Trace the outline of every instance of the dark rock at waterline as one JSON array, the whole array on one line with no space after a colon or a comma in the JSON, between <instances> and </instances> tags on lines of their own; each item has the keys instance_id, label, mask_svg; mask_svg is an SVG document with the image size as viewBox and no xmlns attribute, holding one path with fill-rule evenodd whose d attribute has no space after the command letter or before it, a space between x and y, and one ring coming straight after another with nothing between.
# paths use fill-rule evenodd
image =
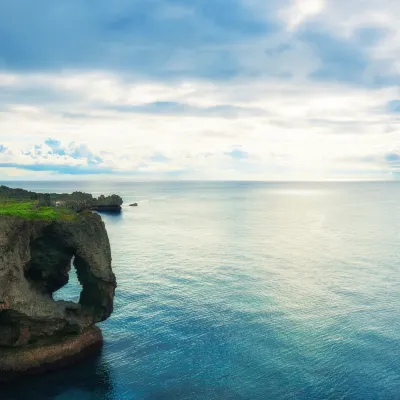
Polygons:
<instances>
[{"instance_id":1,"label":"dark rock at waterline","mask_svg":"<svg viewBox=\"0 0 400 400\"><path fill-rule=\"evenodd\" d=\"M94 206L90 207L91 212L92 211L96 211L102 213L120 213L122 209L122 207L118 205L100 205L98 206Z\"/></svg>"},{"instance_id":2,"label":"dark rock at waterline","mask_svg":"<svg viewBox=\"0 0 400 400\"><path fill-rule=\"evenodd\" d=\"M136 203L129 204L129 206L137 207L138 205L138 203L134 202Z\"/></svg>"},{"instance_id":3,"label":"dark rock at waterline","mask_svg":"<svg viewBox=\"0 0 400 400\"><path fill-rule=\"evenodd\" d=\"M67 221L59 220L48 221L23 219L16 216L0 216L0 381L26 373L57 367L74 360L79 354L101 346L101 334L93 325L108 318L113 310L113 301L116 285L116 280L111 268L111 251L108 237L102 218L95 213L80 213L76 219ZM83 288L78 303L54 300L52 294L68 282L72 259L80 282Z\"/></svg>"},{"instance_id":4,"label":"dark rock at waterline","mask_svg":"<svg viewBox=\"0 0 400 400\"><path fill-rule=\"evenodd\" d=\"M97 198L92 197L92 195L85 193L79 192L75 192L70 195L61 195L49 194L55 206L70 209L74 211L79 212L86 210L89 210L101 212L112 212L116 213L121 212L121 205L124 203L121 197L117 195L106 196L102 195Z\"/></svg>"},{"instance_id":5,"label":"dark rock at waterline","mask_svg":"<svg viewBox=\"0 0 400 400\"><path fill-rule=\"evenodd\" d=\"M0 382L5 382L20 378L21 376L38 374L70 366L77 363L86 358L99 353L103 345L103 337L100 329L95 326L91 326L79 334L71 334L54 338L48 338L42 339L32 344L17 348L0 347Z\"/></svg>"}]
</instances>

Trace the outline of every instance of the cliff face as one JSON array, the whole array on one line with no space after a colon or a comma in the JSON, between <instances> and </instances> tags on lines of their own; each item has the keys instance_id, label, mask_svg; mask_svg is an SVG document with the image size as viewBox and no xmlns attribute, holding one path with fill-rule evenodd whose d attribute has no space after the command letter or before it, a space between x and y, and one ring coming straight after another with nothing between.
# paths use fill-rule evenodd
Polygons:
<instances>
[{"instance_id":1,"label":"cliff face","mask_svg":"<svg viewBox=\"0 0 400 400\"><path fill-rule=\"evenodd\" d=\"M26 220L12 216L0 216L0 349L7 349L10 356L10 349L36 346L44 340L81 334L94 324L108 318L113 310L113 301L116 284L116 280L111 268L111 254L109 241L104 224L99 215L85 212L80 214L72 221L54 221ZM70 302L53 300L53 293L68 283L68 274L71 267L71 260L77 270L78 278L83 288L78 304ZM6 368L0 364L0 370Z\"/></svg>"}]
</instances>

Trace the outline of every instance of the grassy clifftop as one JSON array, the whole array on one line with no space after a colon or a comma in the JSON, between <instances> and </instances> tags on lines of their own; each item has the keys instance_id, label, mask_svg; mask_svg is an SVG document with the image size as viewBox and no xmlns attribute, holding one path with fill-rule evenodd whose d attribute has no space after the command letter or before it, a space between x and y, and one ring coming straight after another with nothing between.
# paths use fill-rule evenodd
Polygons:
<instances>
[{"instance_id":1,"label":"grassy clifftop","mask_svg":"<svg viewBox=\"0 0 400 400\"><path fill-rule=\"evenodd\" d=\"M44 220L48 221L55 220L73 220L78 216L75 212L68 210L60 208L56 208L48 206L39 206L38 201L0 201L0 215L14 216L26 219Z\"/></svg>"}]
</instances>

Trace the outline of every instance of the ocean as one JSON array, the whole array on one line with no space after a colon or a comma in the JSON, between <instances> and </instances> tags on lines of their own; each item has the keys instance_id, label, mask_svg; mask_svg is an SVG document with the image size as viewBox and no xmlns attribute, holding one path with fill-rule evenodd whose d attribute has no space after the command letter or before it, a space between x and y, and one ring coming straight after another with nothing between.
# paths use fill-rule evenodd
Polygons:
<instances>
[{"instance_id":1,"label":"ocean","mask_svg":"<svg viewBox=\"0 0 400 400\"><path fill-rule=\"evenodd\" d=\"M122 196L125 202L121 215L103 215L112 247L113 267L118 282L114 314L101 325L105 340L104 350L98 357L62 371L35 377L1 388L0 400L29 399L40 400L205 399L239 400L296 399L400 399L400 182L325 183L186 182L130 183L102 182L5 182L9 186L44 192L88 191L96 195L116 193ZM57 293L58 298L77 299L80 289L76 277L72 274L70 283ZM134 201L139 203L139 207L128 207Z\"/></svg>"}]
</instances>

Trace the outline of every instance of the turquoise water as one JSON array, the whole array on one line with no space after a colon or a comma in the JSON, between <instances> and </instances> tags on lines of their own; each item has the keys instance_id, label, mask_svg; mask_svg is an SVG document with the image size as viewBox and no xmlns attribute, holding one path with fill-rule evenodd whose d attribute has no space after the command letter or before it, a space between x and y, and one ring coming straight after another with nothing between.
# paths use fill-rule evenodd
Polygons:
<instances>
[{"instance_id":1,"label":"turquoise water","mask_svg":"<svg viewBox=\"0 0 400 400\"><path fill-rule=\"evenodd\" d=\"M119 193L127 203L138 201L140 207L124 207L121 216L104 216L112 247L114 268L118 282L113 316L102 325L106 344L100 357L72 368L16 384L2 391L0 399L109 399L356 399L400 399L400 183L106 183L31 182L12 186L47 192L82 190L98 194ZM61 297L74 298L80 291L73 276L71 282L57 294Z\"/></svg>"}]
</instances>

